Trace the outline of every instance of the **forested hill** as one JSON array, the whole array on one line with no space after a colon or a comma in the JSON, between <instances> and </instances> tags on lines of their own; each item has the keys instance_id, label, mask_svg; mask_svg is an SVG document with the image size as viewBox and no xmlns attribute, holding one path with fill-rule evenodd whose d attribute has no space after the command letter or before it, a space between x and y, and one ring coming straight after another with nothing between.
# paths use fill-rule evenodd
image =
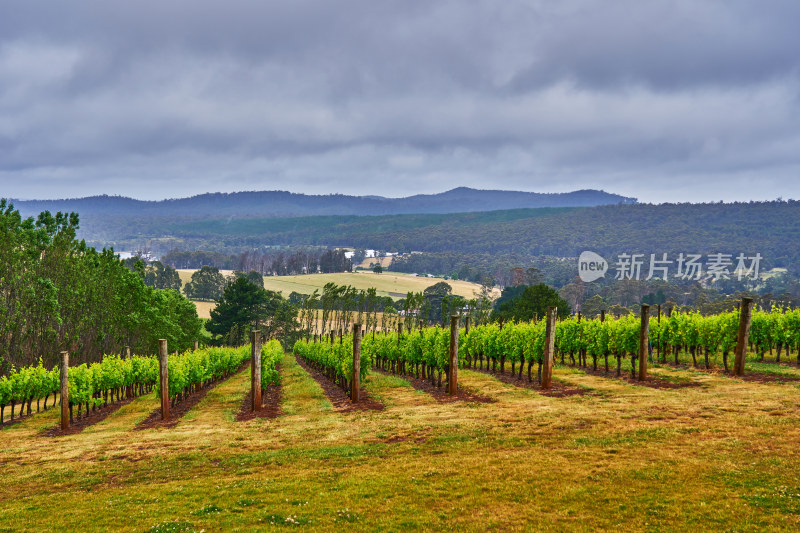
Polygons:
<instances>
[{"instance_id":1,"label":"forested hill","mask_svg":"<svg viewBox=\"0 0 800 533\"><path fill-rule=\"evenodd\" d=\"M278 191L223 193L212 193L186 198L157 201L143 201L117 196L99 196L75 199L53 200L15 200L14 205L24 215L31 216L45 210L79 212L82 216L107 215L118 217L139 217L143 215L162 215L166 213L179 217L235 216L240 217L280 217L319 215L371 215L474 212L522 208L557 207L576 207L636 203L636 199L596 190L583 190L565 193L542 193L473 189L461 187L437 194L417 195L401 198L388 198L372 196L324 195L309 195Z\"/></svg>"},{"instance_id":2,"label":"forested hill","mask_svg":"<svg viewBox=\"0 0 800 533\"><path fill-rule=\"evenodd\" d=\"M257 247L266 244L349 246L394 251L404 251L539 255L575 258L586 249L608 256L624 253L660 254L761 253L766 265L788 267L800 272L800 201L723 204L704 204L622 205L585 208L533 209L438 215L402 215L367 217L310 217L290 219L212 220L177 224L162 228L171 235L196 242L224 243L227 249Z\"/></svg>"}]
</instances>

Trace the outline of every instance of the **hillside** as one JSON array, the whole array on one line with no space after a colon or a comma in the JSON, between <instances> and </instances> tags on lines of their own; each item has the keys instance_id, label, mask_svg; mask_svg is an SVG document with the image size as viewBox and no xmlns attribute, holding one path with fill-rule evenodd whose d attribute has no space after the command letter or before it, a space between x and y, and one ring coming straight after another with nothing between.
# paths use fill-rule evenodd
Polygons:
<instances>
[{"instance_id":1,"label":"hillside","mask_svg":"<svg viewBox=\"0 0 800 533\"><path fill-rule=\"evenodd\" d=\"M435 264L416 255L413 262L402 267L404 272L463 273L458 278L476 280L531 262L527 259L538 257L574 258L587 249L611 259L622 253L661 254L760 253L764 259L762 269L787 268L792 276L800 271L800 201L687 204L621 204L586 207L548 207L474 211L469 199L475 192L498 198L507 196L503 191L476 191L457 189L441 195L420 196L394 200L419 200L418 209L426 209L433 196L453 198L463 195L460 213L420 213L358 216L327 214L321 209L313 216L258 216L244 208L237 216L226 213L223 201L219 211L198 209L196 215L188 216L176 199L174 209L143 210L135 216L120 214L100 214L88 204L106 205L99 200L86 199L88 212L82 210L80 236L93 246L127 250L148 248L158 256L173 250L205 250L221 253L226 259L246 251L277 253L299 247L349 247L401 252L419 251L438 255ZM384 198L331 197L335 198L382 203ZM210 195L205 195L206 209L211 209ZM251 199L259 193L240 193ZM316 201L323 197L301 197ZM233 260L225 268L236 268ZM488 202L486 208L498 205Z\"/></svg>"},{"instance_id":2,"label":"hillside","mask_svg":"<svg viewBox=\"0 0 800 533\"><path fill-rule=\"evenodd\" d=\"M589 208L525 209L481 213L396 215L368 217L337 217L327 216L286 219L212 220L163 225L160 233L175 245L179 243L186 249L201 247L231 251L276 244L295 245L349 246L394 251L450 252L464 254L476 254L575 257L585 250L591 250L609 257L622 253L761 253L769 267L789 267L800 271L800 201L729 204L684 204L600 206Z\"/></svg>"},{"instance_id":3,"label":"hillside","mask_svg":"<svg viewBox=\"0 0 800 533\"><path fill-rule=\"evenodd\" d=\"M115 196L99 196L75 199L51 200L14 200L14 204L23 214L33 215L45 210L79 212L82 216L107 215L115 217L162 216L167 212L174 217L187 217L232 215L238 217L263 217L323 215L374 215L428 213L451 213L523 208L556 207L578 207L625 203L635 203L637 199L595 190L583 190L564 193L543 193L474 189L461 187L437 194L424 194L401 198L387 198L378 196L320 195L297 194L284 191L260 191L229 193L210 193L192 197L157 201L144 201Z\"/></svg>"}]
</instances>

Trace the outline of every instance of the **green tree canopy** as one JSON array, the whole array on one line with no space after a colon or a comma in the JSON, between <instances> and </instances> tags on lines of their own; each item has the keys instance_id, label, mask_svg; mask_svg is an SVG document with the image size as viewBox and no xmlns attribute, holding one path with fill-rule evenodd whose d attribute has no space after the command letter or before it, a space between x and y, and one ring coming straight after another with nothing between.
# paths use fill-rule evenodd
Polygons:
<instances>
[{"instance_id":1,"label":"green tree canopy","mask_svg":"<svg viewBox=\"0 0 800 533\"><path fill-rule=\"evenodd\" d=\"M237 271L234 274L238 277L242 277L246 279L255 285L262 288L264 287L264 283L262 274L254 270L250 270L248 273Z\"/></svg>"},{"instance_id":2,"label":"green tree canopy","mask_svg":"<svg viewBox=\"0 0 800 533\"><path fill-rule=\"evenodd\" d=\"M146 285L152 287L160 289L173 289L180 290L182 285L178 271L167 264L166 266L159 261L154 261L146 264L138 258L132 269L128 259L126 262L132 270L140 273Z\"/></svg>"},{"instance_id":3,"label":"green tree canopy","mask_svg":"<svg viewBox=\"0 0 800 533\"><path fill-rule=\"evenodd\" d=\"M224 343L237 345L245 343L247 339L247 333L254 328L261 327L269 338L278 338L286 343L291 342L299 326L296 319L298 308L292 305L277 292L264 290L244 277L239 277L225 288L217 306L211 313L211 319L206 325L206 329Z\"/></svg>"},{"instance_id":4,"label":"green tree canopy","mask_svg":"<svg viewBox=\"0 0 800 533\"><path fill-rule=\"evenodd\" d=\"M203 300L218 300L222 295L226 284L226 280L217 267L203 266L200 270L196 271L192 274L191 281L186 285L185 290L187 296L194 299Z\"/></svg>"},{"instance_id":5,"label":"green tree canopy","mask_svg":"<svg viewBox=\"0 0 800 533\"><path fill-rule=\"evenodd\" d=\"M126 345L136 354L156 353L158 338L168 338L170 349L183 350L192 345L202 327L194 305L174 290L149 288L144 281L144 263L131 272L111 249L98 251L76 238L79 221L78 214L42 212L36 219L24 218L5 199L0 202L0 291L4 299L0 311L0 355L14 366L30 365L41 357L46 366L55 364L60 350L70 350L70 362L75 365L99 360L103 354L120 353Z\"/></svg>"},{"instance_id":6,"label":"green tree canopy","mask_svg":"<svg viewBox=\"0 0 800 533\"><path fill-rule=\"evenodd\" d=\"M442 321L442 302L445 297L449 297L452 293L452 288L447 282L438 282L426 288L423 292L423 296L427 304L425 307L428 309L430 314L428 320L432 323L437 323Z\"/></svg>"},{"instance_id":7,"label":"green tree canopy","mask_svg":"<svg viewBox=\"0 0 800 533\"><path fill-rule=\"evenodd\" d=\"M597 294L584 301L581 307L581 311L584 316L592 319L600 315L601 310L608 309L609 307L604 298L598 294Z\"/></svg>"},{"instance_id":8,"label":"green tree canopy","mask_svg":"<svg viewBox=\"0 0 800 533\"><path fill-rule=\"evenodd\" d=\"M509 289L517 295L503 300L502 296L498 301L492 314L494 319L501 318L505 320L527 321L533 318L534 314L540 318L546 316L547 307L554 306L558 308L557 314L559 318L566 318L572 313L567 302L559 296L556 290L544 284L539 284L531 286L522 286L507 288L503 291L504 296Z\"/></svg>"}]
</instances>

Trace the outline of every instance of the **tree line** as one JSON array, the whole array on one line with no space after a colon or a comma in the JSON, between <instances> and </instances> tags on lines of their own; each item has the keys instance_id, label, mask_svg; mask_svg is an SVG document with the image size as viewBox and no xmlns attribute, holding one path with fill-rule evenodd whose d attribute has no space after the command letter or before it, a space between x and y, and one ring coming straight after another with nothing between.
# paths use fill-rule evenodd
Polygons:
<instances>
[{"instance_id":1,"label":"tree line","mask_svg":"<svg viewBox=\"0 0 800 533\"><path fill-rule=\"evenodd\" d=\"M9 364L17 366L34 364L40 357L47 366L55 365L60 351L68 350L75 364L99 360L103 354L120 353L126 345L139 354L156 352L158 338L166 338L171 346L179 351L192 345L202 326L194 305L176 290L148 287L140 273L130 271L110 248L98 251L75 237L80 224L78 213L43 212L36 217L24 218L7 200L0 200L0 296L0 358L4 359L6 370Z\"/></svg>"},{"instance_id":2,"label":"tree line","mask_svg":"<svg viewBox=\"0 0 800 533\"><path fill-rule=\"evenodd\" d=\"M123 260L123 264L130 270L140 275L146 285L150 287L161 289L174 289L180 291L182 286L182 282L178 273L174 268L159 261L145 261L139 257L132 257L127 259Z\"/></svg>"},{"instance_id":3,"label":"tree line","mask_svg":"<svg viewBox=\"0 0 800 533\"><path fill-rule=\"evenodd\" d=\"M236 255L226 255L221 253L203 250L195 251L186 251L172 250L161 258L161 262L169 267L187 269L198 269L208 266L224 270L236 270L242 272L254 271L266 276L274 276L344 272L352 270L352 261L345 256L345 251L340 249L329 249L316 247L303 247L294 249L260 250L248 250Z\"/></svg>"},{"instance_id":4,"label":"tree line","mask_svg":"<svg viewBox=\"0 0 800 533\"><path fill-rule=\"evenodd\" d=\"M379 331L387 332L396 330L401 324L407 330L438 323L445 324L451 315L470 316L475 323L486 322L491 311L492 303L489 293L490 287L484 287L482 292L471 299L452 294L452 287L444 282L437 283L420 292L408 292L406 297L395 300L390 297L379 296L374 288L360 290L348 285L338 285L332 282L326 284L321 291L316 290L310 295L291 294L290 301L296 301L299 308L299 319L304 335L308 337L349 331L353 323L360 323L368 333Z\"/></svg>"}]
</instances>

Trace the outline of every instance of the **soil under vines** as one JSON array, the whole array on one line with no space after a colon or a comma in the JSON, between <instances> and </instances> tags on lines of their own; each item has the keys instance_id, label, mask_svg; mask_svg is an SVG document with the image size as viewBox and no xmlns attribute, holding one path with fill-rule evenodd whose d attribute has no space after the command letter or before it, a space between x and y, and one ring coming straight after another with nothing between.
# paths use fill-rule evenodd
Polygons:
<instances>
[{"instance_id":1,"label":"soil under vines","mask_svg":"<svg viewBox=\"0 0 800 533\"><path fill-rule=\"evenodd\" d=\"M333 382L322 372L316 369L301 357L294 356L297 362L322 388L326 396L333 406L334 410L338 412L363 411L381 411L385 408L383 404L370 397L366 390L362 386L360 400L356 403L352 402L346 392L339 386Z\"/></svg>"},{"instance_id":2,"label":"soil under vines","mask_svg":"<svg viewBox=\"0 0 800 533\"><path fill-rule=\"evenodd\" d=\"M252 399L252 388L250 387L248 391L244 396L240 410L236 417L236 421L244 421L259 418L273 419L283 414L280 404L282 396L282 392L281 381L276 384L270 384L266 389L262 390L262 406L256 411L251 411ZM280 365L276 365L276 369L280 372Z\"/></svg>"},{"instance_id":3,"label":"soil under vines","mask_svg":"<svg viewBox=\"0 0 800 533\"><path fill-rule=\"evenodd\" d=\"M55 437L80 433L86 428L102 421L122 407L130 403L138 397L133 397L126 399L100 407L95 410L90 412L88 416L82 416L72 421L66 430L62 430L59 424L47 429L40 433L41 436L50 437Z\"/></svg>"}]
</instances>

